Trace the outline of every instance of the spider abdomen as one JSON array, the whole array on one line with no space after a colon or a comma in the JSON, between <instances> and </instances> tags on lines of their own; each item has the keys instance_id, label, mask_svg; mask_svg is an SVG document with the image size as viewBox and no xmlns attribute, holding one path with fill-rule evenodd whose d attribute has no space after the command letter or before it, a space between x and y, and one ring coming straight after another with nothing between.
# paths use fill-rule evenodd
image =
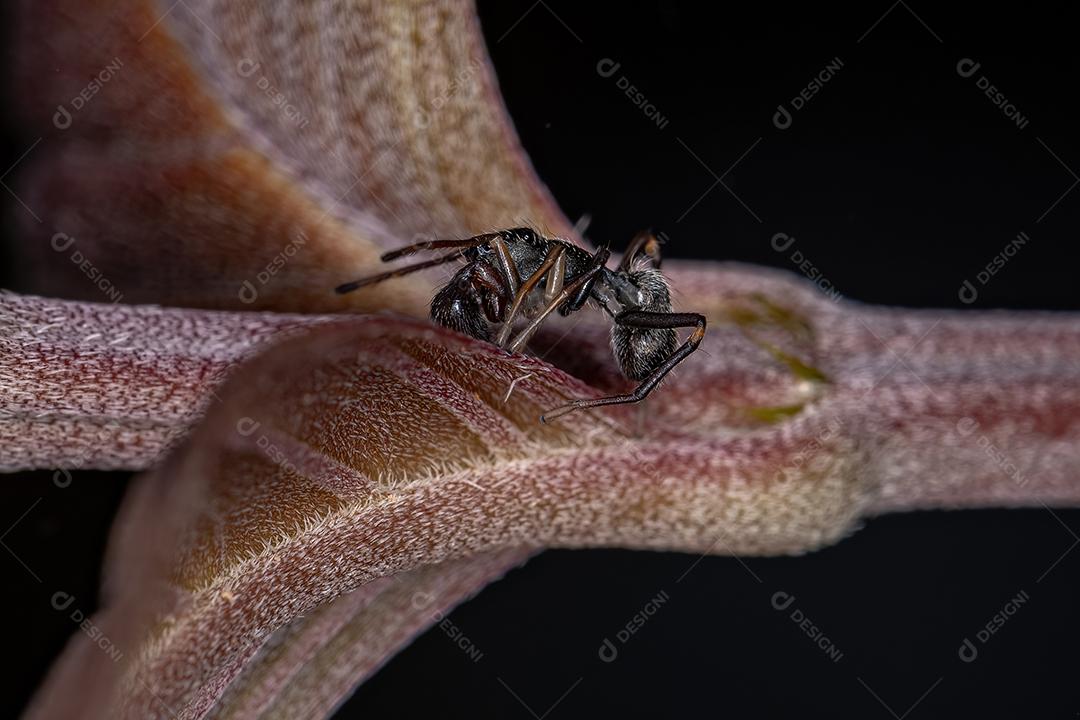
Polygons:
<instances>
[{"instance_id":1,"label":"spider abdomen","mask_svg":"<svg viewBox=\"0 0 1080 720\"><path fill-rule=\"evenodd\" d=\"M631 380L639 381L648 376L668 358L676 350L678 343L676 331L670 328L644 329L614 325L611 334L611 345L613 353L624 375Z\"/></svg>"}]
</instances>

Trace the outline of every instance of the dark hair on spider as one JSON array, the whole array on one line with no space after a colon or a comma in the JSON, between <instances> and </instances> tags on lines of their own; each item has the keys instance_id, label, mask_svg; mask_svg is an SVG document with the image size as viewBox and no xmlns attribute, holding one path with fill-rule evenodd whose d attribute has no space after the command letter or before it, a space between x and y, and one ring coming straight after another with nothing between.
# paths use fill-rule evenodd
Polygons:
<instances>
[{"instance_id":1,"label":"dark hair on spider","mask_svg":"<svg viewBox=\"0 0 1080 720\"><path fill-rule=\"evenodd\" d=\"M641 232L632 240L617 269L605 267L611 251L605 246L592 253L564 239L548 238L531 229L522 227L479 235L465 239L433 240L404 247L382 255L384 262L427 250L454 249L449 254L337 286L336 293L347 293L371 284L456 260L467 262L431 301L431 317L436 323L514 352L520 352L548 315L557 310L564 316L580 309L590 300L612 317L611 350L624 375L640 384L629 394L573 401L540 416L543 423L578 409L637 402L645 398L672 368L698 348L705 333L707 319L698 313L672 313L669 285L660 271L660 240L650 231ZM674 329L693 327L692 335L680 346ZM529 321L515 336L514 326L519 317Z\"/></svg>"}]
</instances>

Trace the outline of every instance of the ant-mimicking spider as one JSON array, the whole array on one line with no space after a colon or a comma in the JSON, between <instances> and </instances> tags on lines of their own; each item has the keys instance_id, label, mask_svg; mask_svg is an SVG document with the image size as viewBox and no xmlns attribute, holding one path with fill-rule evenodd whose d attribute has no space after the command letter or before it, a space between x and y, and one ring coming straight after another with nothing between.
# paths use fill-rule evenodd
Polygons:
<instances>
[{"instance_id":1,"label":"ant-mimicking spider","mask_svg":"<svg viewBox=\"0 0 1080 720\"><path fill-rule=\"evenodd\" d=\"M643 400L677 364L698 348L706 331L706 318L698 313L673 313L669 285L660 271L659 240L649 231L636 235L615 271L605 267L611 251L605 246L592 253L566 240L546 237L528 228L516 228L459 239L430 240L391 251L381 256L383 263L430 249L457 248L449 254L337 286L336 293L343 294L375 283L460 259L468 261L432 299L430 317L438 324L499 346L510 352L520 352L548 315L557 309L563 317L582 308L590 298L613 319L611 338L612 351L624 375L640 384L629 394L575 400L540 416L543 423L575 410L607 405L634 403ZM679 347L675 328L695 328L689 338ZM531 321L512 339L514 322L520 316ZM641 254L648 258L651 268L635 262Z\"/></svg>"}]
</instances>

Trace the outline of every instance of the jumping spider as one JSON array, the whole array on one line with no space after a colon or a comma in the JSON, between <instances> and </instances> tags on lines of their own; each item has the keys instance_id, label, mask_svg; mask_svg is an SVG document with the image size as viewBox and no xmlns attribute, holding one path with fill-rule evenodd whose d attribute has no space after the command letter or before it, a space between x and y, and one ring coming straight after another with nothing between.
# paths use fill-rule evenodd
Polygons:
<instances>
[{"instance_id":1,"label":"jumping spider","mask_svg":"<svg viewBox=\"0 0 1080 720\"><path fill-rule=\"evenodd\" d=\"M342 294L375 283L459 259L467 262L431 301L431 318L440 325L495 344L510 352L520 352L548 315L557 309L563 317L583 307L590 299L612 318L611 347L624 376L640 383L630 394L572 401L540 416L543 423L578 409L637 402L645 398L672 369L698 347L705 333L707 319L699 313L672 313L669 285L660 271L659 240L649 231L636 235L615 271L605 266L611 252L605 246L592 253L563 239L548 238L528 228L515 228L462 239L433 240L408 246L381 255L384 262L427 250L457 248L450 254L340 285L335 292ZM675 328L695 328L689 338L679 347ZM521 316L530 323L513 336L514 323ZM651 266L635 262L643 254Z\"/></svg>"}]
</instances>

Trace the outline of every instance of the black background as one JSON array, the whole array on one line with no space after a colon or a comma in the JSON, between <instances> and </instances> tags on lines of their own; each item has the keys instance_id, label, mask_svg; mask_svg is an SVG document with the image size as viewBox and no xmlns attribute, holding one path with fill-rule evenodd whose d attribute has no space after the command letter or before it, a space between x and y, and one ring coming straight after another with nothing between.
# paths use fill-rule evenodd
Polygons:
<instances>
[{"instance_id":1,"label":"black background","mask_svg":"<svg viewBox=\"0 0 1080 720\"><path fill-rule=\"evenodd\" d=\"M690 3L485 2L480 17L512 117L536 167L570 217L591 213L590 238L620 246L639 228L652 225L670 236L666 256L744 261L795 269L769 242L777 231L794 236L803 255L845 296L862 301L915 306L962 307L957 291L1023 230L1031 239L980 291L974 306L1080 310L1073 256L1080 189L1072 189L1080 159L1077 135L1075 20L1055 9L872 3L858 9ZM1080 511L992 511L915 513L874 519L847 541L801 558L705 558L679 582L694 556L613 551L547 552L487 589L450 617L484 655L475 663L439 630L425 634L357 692L337 716L552 718L630 716L1076 717L1080 710L1076 666ZM20 709L74 628L48 604L52 591L64 589L92 608L104 541L127 477L119 474L76 473L69 488L56 488L51 470L4 478L0 532L32 508L3 539L44 580L39 583L2 549L8 667L0 696L0 717ZM600 662L597 649L661 591L670 598L609 663ZM1030 598L981 649L975 663L960 662L958 648L1022 591ZM844 65L781 131L771 118L836 57ZM788 616L797 606L844 654L834 663ZM984 74L1029 121L1020 130L975 85ZM661 130L616 85L624 75L668 121ZM5 169L33 140L9 131ZM779 590L797 597L786 613L774 609L769 600ZM963 57L982 63L976 75L962 79L955 67ZM597 63L607 57L621 64L612 78L598 75Z\"/></svg>"}]
</instances>

